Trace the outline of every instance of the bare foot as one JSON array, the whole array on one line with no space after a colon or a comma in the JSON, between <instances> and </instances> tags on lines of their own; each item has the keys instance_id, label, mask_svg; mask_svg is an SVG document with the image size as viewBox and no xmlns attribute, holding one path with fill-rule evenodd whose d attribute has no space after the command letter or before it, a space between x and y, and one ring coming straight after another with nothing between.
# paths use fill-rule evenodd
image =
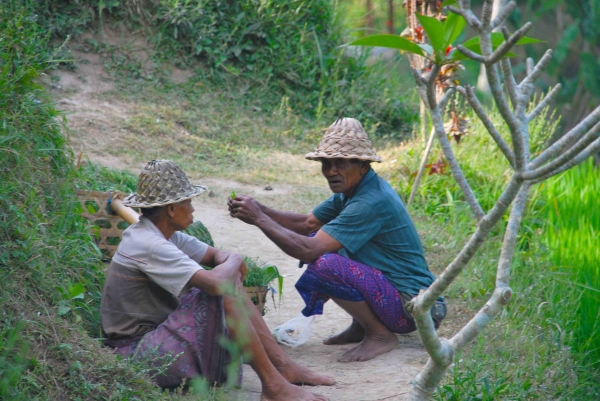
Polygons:
<instances>
[{"instance_id":1,"label":"bare foot","mask_svg":"<svg viewBox=\"0 0 600 401\"><path fill-rule=\"evenodd\" d=\"M277 366L275 367L288 382L294 384L301 384L315 386L322 385L329 386L335 384L335 380L328 376L320 375L301 365L300 365L293 361L289 360L285 365Z\"/></svg>"},{"instance_id":2,"label":"bare foot","mask_svg":"<svg viewBox=\"0 0 600 401\"><path fill-rule=\"evenodd\" d=\"M354 319L350 326L343 331L333 336L331 336L323 341L323 344L328 345L339 345L353 343L358 343L362 341L365 337L365 333L363 327L356 321Z\"/></svg>"},{"instance_id":3,"label":"bare foot","mask_svg":"<svg viewBox=\"0 0 600 401\"><path fill-rule=\"evenodd\" d=\"M366 336L362 342L357 346L348 350L342 354L338 360L340 362L345 362L366 361L388 352L396 348L398 344L398 340L395 334L388 332L390 333L380 336Z\"/></svg>"},{"instance_id":4,"label":"bare foot","mask_svg":"<svg viewBox=\"0 0 600 401\"><path fill-rule=\"evenodd\" d=\"M261 401L327 401L328 398L319 394L314 394L292 384L282 381L281 383L274 385L265 385L262 390L261 397Z\"/></svg>"}]
</instances>

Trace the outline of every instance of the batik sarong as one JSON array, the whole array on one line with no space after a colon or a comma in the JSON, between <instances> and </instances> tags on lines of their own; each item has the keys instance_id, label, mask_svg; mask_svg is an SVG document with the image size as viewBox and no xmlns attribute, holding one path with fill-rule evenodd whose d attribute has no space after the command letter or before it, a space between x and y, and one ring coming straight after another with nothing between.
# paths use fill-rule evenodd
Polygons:
<instances>
[{"instance_id":1,"label":"batik sarong","mask_svg":"<svg viewBox=\"0 0 600 401\"><path fill-rule=\"evenodd\" d=\"M306 304L302 312L306 316L322 314L324 303L333 298L356 302L365 301L380 320L391 332L403 334L417 330L414 321L406 316L400 293L389 282L379 270L344 257L336 253L329 253L321 256L307 266L306 270L295 285Z\"/></svg>"},{"instance_id":2,"label":"batik sarong","mask_svg":"<svg viewBox=\"0 0 600 401\"><path fill-rule=\"evenodd\" d=\"M111 344L120 355L142 361L157 369L153 374L156 383L161 387L171 388L180 386L185 379L191 379L201 376L211 383L220 384L227 381L226 366L231 360L230 354L219 344L219 339L228 337L229 333L226 326L222 298L208 295L198 289L194 288L180 298L180 305L167 319L154 330L147 333L138 339L129 339L117 340ZM158 371L168 363L171 363L165 371ZM237 381L241 383L241 375Z\"/></svg>"}]
</instances>

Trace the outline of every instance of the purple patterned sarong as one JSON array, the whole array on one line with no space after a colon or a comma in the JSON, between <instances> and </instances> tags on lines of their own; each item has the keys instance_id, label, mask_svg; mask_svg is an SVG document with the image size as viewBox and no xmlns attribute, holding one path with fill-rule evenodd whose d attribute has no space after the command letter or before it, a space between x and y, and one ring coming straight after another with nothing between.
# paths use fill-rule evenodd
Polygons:
<instances>
[{"instance_id":1,"label":"purple patterned sarong","mask_svg":"<svg viewBox=\"0 0 600 401\"><path fill-rule=\"evenodd\" d=\"M400 293L389 282L379 270L344 257L336 253L328 253L321 256L311 263L295 285L307 305L302 312L305 316L309 316L323 313L323 306L331 297L354 302L365 301L380 320L390 331L401 334L409 333L416 330L415 323L406 317Z\"/></svg>"},{"instance_id":2,"label":"purple patterned sarong","mask_svg":"<svg viewBox=\"0 0 600 401\"><path fill-rule=\"evenodd\" d=\"M147 333L138 339L125 339L114 342L115 352L124 357L131 357L135 360L142 360L157 369L153 374L155 382L161 387L179 387L185 379L190 379L202 376L210 383L220 384L227 381L226 366L231 360L230 354L218 343L219 338L228 337L229 332L225 324L225 318L222 298L209 295L198 289L194 288L180 298L180 305L167 319L154 330ZM170 363L167 369L161 373L157 370L166 364ZM238 380L241 384L241 375Z\"/></svg>"}]
</instances>

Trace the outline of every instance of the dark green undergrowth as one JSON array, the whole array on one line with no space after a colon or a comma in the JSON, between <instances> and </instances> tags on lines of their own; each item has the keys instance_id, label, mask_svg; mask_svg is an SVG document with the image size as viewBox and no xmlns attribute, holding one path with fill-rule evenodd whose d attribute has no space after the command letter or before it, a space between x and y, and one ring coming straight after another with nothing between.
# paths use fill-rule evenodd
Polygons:
<instances>
[{"instance_id":1,"label":"dark green undergrowth","mask_svg":"<svg viewBox=\"0 0 600 401\"><path fill-rule=\"evenodd\" d=\"M74 193L74 181L83 179L83 173L74 170L72 155L65 143L63 116L57 112L45 91L37 82L40 75L53 65L53 53L48 45L48 37L36 23L32 15L17 5L5 2L0 10L0 31L4 34L0 44L0 235L0 274L2 278L0 334L0 399L13 400L52 399L159 399L163 396L148 380L143 367L125 363L103 349L95 338L99 337L98 303L103 279L103 267L98 250L88 234L88 223L79 217L77 200Z\"/></svg>"},{"instance_id":2,"label":"dark green undergrowth","mask_svg":"<svg viewBox=\"0 0 600 401\"><path fill-rule=\"evenodd\" d=\"M75 2L60 0L29 2L41 22L56 38L79 37L86 30L94 32L114 31L125 32L126 37L135 32L142 34L149 42L148 51L152 68L128 54L129 42L120 47L105 41L88 38L84 46L107 55L107 65L114 72L138 79L163 83L167 77L165 62L196 71L198 78L216 83L233 80L246 88L246 100L266 110L274 110L283 104L298 113L330 119L342 116L352 116L359 119L377 134L406 138L416 120L414 90L407 91L403 81L397 77L398 61L367 64L367 53L358 55L339 46L348 41L343 27L341 10L336 3L329 0L235 1L192 0L188 1L151 0L82 0ZM72 44L74 49L81 45Z\"/></svg>"},{"instance_id":3,"label":"dark green undergrowth","mask_svg":"<svg viewBox=\"0 0 600 401\"><path fill-rule=\"evenodd\" d=\"M558 177L552 183L553 192L549 194L545 183L531 188L528 208L521 225L517 252L512 264L511 285L515 295L506 309L464 353L458 357L436 394L436 399L446 401L481 400L577 400L594 399L600 397L600 371L595 360L594 332L600 323L597 307L597 281L589 278L597 268L592 264L579 275L568 269L581 267L582 249L569 245L573 240L569 230L582 231L585 224L588 244L596 237L589 235L589 219L593 219L594 190L598 172L578 173L579 180ZM424 216L424 243L434 268L443 268L449 263L476 228L472 214L450 172L447 168L443 174L432 174L425 177L413 206L416 216ZM509 165L474 114L464 111L471 124L470 134L453 146L462 168L484 210L489 210L510 178ZM494 290L497 266L506 222L502 220L446 295L449 303L457 305L455 320L463 321L484 305ZM420 152L410 151L400 157L402 165L394 181L402 197L408 198ZM540 151L557 126L558 120L547 113L532 123L530 133L534 154ZM509 143L507 128L496 111L488 110L489 115ZM555 208L557 200L561 204L550 221L548 209ZM562 254L566 269L557 262L556 254ZM437 149L428 162L433 163L440 157ZM589 260L597 253L593 246L588 252ZM564 230L561 238L553 234L560 229ZM581 338L587 329L588 338ZM570 259L566 255L581 255ZM587 176L587 187L582 184Z\"/></svg>"}]
</instances>

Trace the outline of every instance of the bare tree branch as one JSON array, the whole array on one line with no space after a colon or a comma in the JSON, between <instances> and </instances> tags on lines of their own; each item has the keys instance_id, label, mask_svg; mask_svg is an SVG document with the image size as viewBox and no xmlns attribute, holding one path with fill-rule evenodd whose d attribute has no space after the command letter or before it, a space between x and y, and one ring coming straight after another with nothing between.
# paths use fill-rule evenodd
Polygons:
<instances>
[{"instance_id":1,"label":"bare tree branch","mask_svg":"<svg viewBox=\"0 0 600 401\"><path fill-rule=\"evenodd\" d=\"M517 85L512 72L512 67L511 62L509 58L502 58L500 62L501 71L504 79L504 85L509 95L510 100L513 106L514 107L518 101L519 92L521 92L517 89Z\"/></svg>"},{"instance_id":2,"label":"bare tree branch","mask_svg":"<svg viewBox=\"0 0 600 401\"><path fill-rule=\"evenodd\" d=\"M495 64L508 53L521 38L529 31L532 26L532 22L528 22L522 27L513 33L510 37L497 47L495 51L491 55L485 59L485 64L488 65Z\"/></svg>"},{"instance_id":3,"label":"bare tree branch","mask_svg":"<svg viewBox=\"0 0 600 401\"><path fill-rule=\"evenodd\" d=\"M524 172L521 176L524 180L533 180L552 172L560 167L578 155L588 146L598 138L600 137L600 121L591 129L578 141L570 148L557 158L545 165L537 169Z\"/></svg>"},{"instance_id":4,"label":"bare tree branch","mask_svg":"<svg viewBox=\"0 0 600 401\"><path fill-rule=\"evenodd\" d=\"M467 100L484 125L488 132L492 137L507 159L512 167L514 168L514 154L508 145L504 140L488 116L483 107L477 98L471 86L467 85L464 87L458 87L457 89Z\"/></svg>"},{"instance_id":5,"label":"bare tree branch","mask_svg":"<svg viewBox=\"0 0 600 401\"><path fill-rule=\"evenodd\" d=\"M482 219L485 214L478 202L471 188L462 171L454 154L443 125L442 117L438 110L434 110L431 114L437 137L455 180L456 180L464 195L467 202L478 221Z\"/></svg>"},{"instance_id":6,"label":"bare tree branch","mask_svg":"<svg viewBox=\"0 0 600 401\"><path fill-rule=\"evenodd\" d=\"M503 23L508 17L516 7L516 3L515 1L511 1L503 7L498 13L498 14L493 20L490 25L490 28L493 30L498 27L502 25Z\"/></svg>"},{"instance_id":7,"label":"bare tree branch","mask_svg":"<svg viewBox=\"0 0 600 401\"><path fill-rule=\"evenodd\" d=\"M573 143L596 124L600 119L600 106L593 111L582 121L561 138L548 148L528 165L528 169L535 169L557 156L562 149L570 147Z\"/></svg>"},{"instance_id":8,"label":"bare tree branch","mask_svg":"<svg viewBox=\"0 0 600 401\"><path fill-rule=\"evenodd\" d=\"M519 86L521 89L528 85L533 85L542 73L547 66L551 59L553 51L550 49L548 49L535 67L531 68L532 61L530 62L528 58L528 73L524 80L523 80Z\"/></svg>"},{"instance_id":9,"label":"bare tree branch","mask_svg":"<svg viewBox=\"0 0 600 401\"><path fill-rule=\"evenodd\" d=\"M457 50L459 51L467 57L473 60L483 64L486 62L486 58L468 49L462 45L457 45Z\"/></svg>"},{"instance_id":10,"label":"bare tree branch","mask_svg":"<svg viewBox=\"0 0 600 401\"><path fill-rule=\"evenodd\" d=\"M481 20L483 28L486 29L490 27L491 17L492 19L493 7L493 0L484 0L483 6L482 9Z\"/></svg>"},{"instance_id":11,"label":"bare tree branch","mask_svg":"<svg viewBox=\"0 0 600 401\"><path fill-rule=\"evenodd\" d=\"M562 88L562 86L560 83L554 86L554 87L544 98L527 116L528 121L531 121L539 115L554 99Z\"/></svg>"},{"instance_id":12,"label":"bare tree branch","mask_svg":"<svg viewBox=\"0 0 600 401\"><path fill-rule=\"evenodd\" d=\"M538 183L563 172L579 164L593 155L600 151L600 137L592 143L583 151L577 155L577 156L566 163L559 168L539 177L531 183L534 184Z\"/></svg>"}]
</instances>

